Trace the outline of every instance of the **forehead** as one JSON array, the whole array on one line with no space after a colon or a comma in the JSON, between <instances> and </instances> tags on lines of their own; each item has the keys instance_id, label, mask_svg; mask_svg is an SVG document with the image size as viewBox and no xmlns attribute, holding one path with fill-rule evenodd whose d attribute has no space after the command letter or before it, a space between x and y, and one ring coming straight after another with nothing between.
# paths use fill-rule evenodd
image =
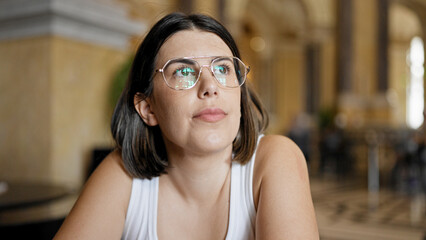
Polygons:
<instances>
[{"instance_id":1,"label":"forehead","mask_svg":"<svg viewBox=\"0 0 426 240\"><path fill-rule=\"evenodd\" d=\"M183 30L185 31L180 31L174 34L163 44L158 53L157 57L157 61L160 65L163 64L170 59L183 57L202 56L233 56L231 51L224 41L220 37L215 34L209 32L196 30Z\"/></svg>"}]
</instances>

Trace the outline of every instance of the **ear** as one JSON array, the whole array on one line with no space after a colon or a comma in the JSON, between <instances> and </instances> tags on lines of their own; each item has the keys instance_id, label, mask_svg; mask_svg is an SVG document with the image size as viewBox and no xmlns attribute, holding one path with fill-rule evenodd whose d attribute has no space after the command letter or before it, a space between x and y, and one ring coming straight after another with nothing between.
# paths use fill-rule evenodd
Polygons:
<instances>
[{"instance_id":1,"label":"ear","mask_svg":"<svg viewBox=\"0 0 426 240\"><path fill-rule=\"evenodd\" d=\"M155 114L152 110L152 107L151 102L149 98L145 97L140 93L136 93L134 97L134 105L136 110L144 122L149 126L156 126L158 123Z\"/></svg>"}]
</instances>

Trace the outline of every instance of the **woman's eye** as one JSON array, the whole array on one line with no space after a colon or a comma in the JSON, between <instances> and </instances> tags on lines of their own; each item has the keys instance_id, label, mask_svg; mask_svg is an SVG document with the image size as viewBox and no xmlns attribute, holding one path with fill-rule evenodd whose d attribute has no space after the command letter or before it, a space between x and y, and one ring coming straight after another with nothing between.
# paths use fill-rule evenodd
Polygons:
<instances>
[{"instance_id":1,"label":"woman's eye","mask_svg":"<svg viewBox=\"0 0 426 240\"><path fill-rule=\"evenodd\" d=\"M220 66L215 66L214 69L215 74L227 75L229 72L229 67L225 65L218 65Z\"/></svg>"},{"instance_id":2,"label":"woman's eye","mask_svg":"<svg viewBox=\"0 0 426 240\"><path fill-rule=\"evenodd\" d=\"M184 67L180 68L175 71L175 75L179 77L185 77L194 75L195 71L193 68L187 67Z\"/></svg>"}]
</instances>

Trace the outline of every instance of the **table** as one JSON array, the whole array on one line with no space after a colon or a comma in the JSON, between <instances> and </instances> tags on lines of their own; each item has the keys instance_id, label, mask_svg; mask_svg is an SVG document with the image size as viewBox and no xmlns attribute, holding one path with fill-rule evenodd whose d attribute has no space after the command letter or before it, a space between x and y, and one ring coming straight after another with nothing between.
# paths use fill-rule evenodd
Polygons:
<instances>
[{"instance_id":1,"label":"table","mask_svg":"<svg viewBox=\"0 0 426 240\"><path fill-rule=\"evenodd\" d=\"M56 185L47 183L25 182L9 182L5 185L0 182L0 236L5 239L52 239L57 230L58 230L64 219L74 204L78 196L78 192L64 186Z\"/></svg>"},{"instance_id":2,"label":"table","mask_svg":"<svg viewBox=\"0 0 426 240\"><path fill-rule=\"evenodd\" d=\"M0 212L7 210L32 206L39 204L47 203L66 196L72 192L69 188L62 186L45 183L27 182L9 182L1 181L0 186L2 186L2 190L6 188L6 191L1 191L0 196Z\"/></svg>"}]
</instances>

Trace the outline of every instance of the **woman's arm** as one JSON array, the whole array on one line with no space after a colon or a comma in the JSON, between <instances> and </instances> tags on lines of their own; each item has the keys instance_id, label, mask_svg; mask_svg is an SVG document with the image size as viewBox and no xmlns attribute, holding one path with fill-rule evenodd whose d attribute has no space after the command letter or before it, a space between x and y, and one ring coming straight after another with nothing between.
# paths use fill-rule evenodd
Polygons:
<instances>
[{"instance_id":1,"label":"woman's arm","mask_svg":"<svg viewBox=\"0 0 426 240\"><path fill-rule=\"evenodd\" d=\"M122 165L120 155L115 151L106 157L94 172L86 184L79 198L56 235L54 239L120 239L122 233L129 200L130 196L132 180L126 173Z\"/></svg>"},{"instance_id":2,"label":"woman's arm","mask_svg":"<svg viewBox=\"0 0 426 240\"><path fill-rule=\"evenodd\" d=\"M299 149L292 141L285 137L281 136L264 136L260 142L258 147L254 171L254 200L257 207L256 226L255 233L257 239L319 239L319 235L310 190L308 173L305 160L302 153Z\"/></svg>"}]
</instances>

